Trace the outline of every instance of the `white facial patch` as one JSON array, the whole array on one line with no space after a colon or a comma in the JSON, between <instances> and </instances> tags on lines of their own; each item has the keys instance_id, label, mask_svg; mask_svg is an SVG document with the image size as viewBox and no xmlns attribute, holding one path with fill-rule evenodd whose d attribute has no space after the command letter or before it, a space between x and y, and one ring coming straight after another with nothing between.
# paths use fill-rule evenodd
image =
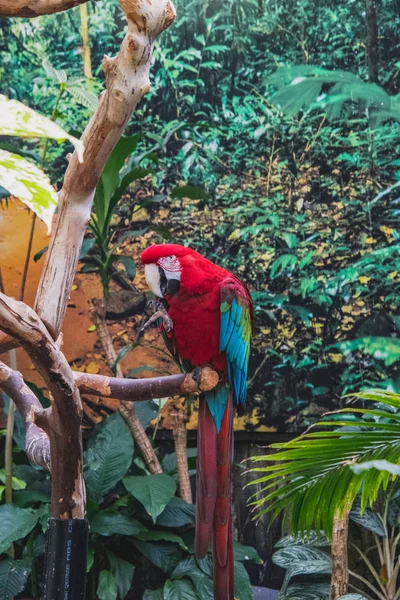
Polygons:
<instances>
[{"instance_id":1,"label":"white facial patch","mask_svg":"<svg viewBox=\"0 0 400 600\"><path fill-rule=\"evenodd\" d=\"M155 263L145 264L145 275L146 281L149 287L156 297L162 298L162 294L160 286L160 280L159 267Z\"/></svg>"}]
</instances>

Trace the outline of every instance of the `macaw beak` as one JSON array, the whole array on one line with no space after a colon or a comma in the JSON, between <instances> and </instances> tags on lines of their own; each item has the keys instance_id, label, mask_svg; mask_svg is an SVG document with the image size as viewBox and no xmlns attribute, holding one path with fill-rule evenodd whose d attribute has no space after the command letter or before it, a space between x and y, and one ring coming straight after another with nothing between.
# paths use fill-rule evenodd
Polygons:
<instances>
[{"instance_id":1,"label":"macaw beak","mask_svg":"<svg viewBox=\"0 0 400 600\"><path fill-rule=\"evenodd\" d=\"M180 287L180 271L167 271L155 263L151 263L146 265L145 266L145 276L148 286L155 295L160 298L177 293Z\"/></svg>"}]
</instances>

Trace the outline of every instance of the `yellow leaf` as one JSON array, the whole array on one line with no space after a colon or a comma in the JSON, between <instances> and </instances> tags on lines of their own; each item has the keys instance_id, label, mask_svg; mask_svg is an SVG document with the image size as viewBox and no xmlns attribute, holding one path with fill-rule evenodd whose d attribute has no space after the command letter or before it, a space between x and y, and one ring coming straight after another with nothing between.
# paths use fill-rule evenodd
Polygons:
<instances>
[{"instance_id":1,"label":"yellow leaf","mask_svg":"<svg viewBox=\"0 0 400 600\"><path fill-rule=\"evenodd\" d=\"M72 291L73 291L77 290L78 286L77 285L72 285L71 290Z\"/></svg>"},{"instance_id":2,"label":"yellow leaf","mask_svg":"<svg viewBox=\"0 0 400 600\"><path fill-rule=\"evenodd\" d=\"M127 331L128 330L124 329L118 332L117 333L118 336L122 336L123 334L127 332Z\"/></svg>"},{"instance_id":3,"label":"yellow leaf","mask_svg":"<svg viewBox=\"0 0 400 600\"><path fill-rule=\"evenodd\" d=\"M97 363L95 362L90 362L86 367L86 372L92 374L97 374L99 371L99 367Z\"/></svg>"},{"instance_id":4,"label":"yellow leaf","mask_svg":"<svg viewBox=\"0 0 400 600\"><path fill-rule=\"evenodd\" d=\"M94 324L90 326L87 331L89 332L93 332L96 331L96 324L95 326Z\"/></svg>"},{"instance_id":5,"label":"yellow leaf","mask_svg":"<svg viewBox=\"0 0 400 600\"><path fill-rule=\"evenodd\" d=\"M371 237L367 237L369 238L366 238L365 243L370 245L372 244L376 244L377 242L378 241Z\"/></svg>"},{"instance_id":6,"label":"yellow leaf","mask_svg":"<svg viewBox=\"0 0 400 600\"><path fill-rule=\"evenodd\" d=\"M333 362L338 363L342 362L343 356L342 354L334 353L328 353L328 356Z\"/></svg>"},{"instance_id":7,"label":"yellow leaf","mask_svg":"<svg viewBox=\"0 0 400 600\"><path fill-rule=\"evenodd\" d=\"M360 276L358 279L359 282L364 285L365 284L367 284L370 280L372 278L365 276Z\"/></svg>"},{"instance_id":8,"label":"yellow leaf","mask_svg":"<svg viewBox=\"0 0 400 600\"><path fill-rule=\"evenodd\" d=\"M390 273L389 272L388 276L390 279L394 279L397 275L397 271L394 271Z\"/></svg>"},{"instance_id":9,"label":"yellow leaf","mask_svg":"<svg viewBox=\"0 0 400 600\"><path fill-rule=\"evenodd\" d=\"M390 236L393 235L394 231L395 230L391 228L384 225L383 225L379 227L380 231L382 231L386 236Z\"/></svg>"},{"instance_id":10,"label":"yellow leaf","mask_svg":"<svg viewBox=\"0 0 400 600\"><path fill-rule=\"evenodd\" d=\"M342 307L343 314L344 313L351 314L353 310L352 306L350 305L346 305Z\"/></svg>"},{"instance_id":11,"label":"yellow leaf","mask_svg":"<svg viewBox=\"0 0 400 600\"><path fill-rule=\"evenodd\" d=\"M237 228L229 235L228 240L229 241L234 241L240 238L240 230L241 229Z\"/></svg>"}]
</instances>

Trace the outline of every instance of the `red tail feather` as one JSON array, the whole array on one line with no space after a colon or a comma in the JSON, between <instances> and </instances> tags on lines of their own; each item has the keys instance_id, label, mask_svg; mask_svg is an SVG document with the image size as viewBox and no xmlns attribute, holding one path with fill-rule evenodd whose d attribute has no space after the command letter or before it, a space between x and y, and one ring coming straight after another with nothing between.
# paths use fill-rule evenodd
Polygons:
<instances>
[{"instance_id":1,"label":"red tail feather","mask_svg":"<svg viewBox=\"0 0 400 600\"><path fill-rule=\"evenodd\" d=\"M213 419L204 396L201 395L198 418L198 446L196 485L197 490L196 503L196 520L195 553L197 558L203 558L207 553L210 544L213 525L216 498L217 494L217 430Z\"/></svg>"},{"instance_id":2,"label":"red tail feather","mask_svg":"<svg viewBox=\"0 0 400 600\"><path fill-rule=\"evenodd\" d=\"M232 459L233 447L233 405L231 395L228 399L220 431L217 435L215 424L205 400L201 397L199 413L198 441L197 488L196 542L195 546L197 558L202 558L207 552L210 540L211 532L213 532L213 562L214 596L215 600L234 600L234 581L231 503ZM206 489L208 496L204 494Z\"/></svg>"}]
</instances>

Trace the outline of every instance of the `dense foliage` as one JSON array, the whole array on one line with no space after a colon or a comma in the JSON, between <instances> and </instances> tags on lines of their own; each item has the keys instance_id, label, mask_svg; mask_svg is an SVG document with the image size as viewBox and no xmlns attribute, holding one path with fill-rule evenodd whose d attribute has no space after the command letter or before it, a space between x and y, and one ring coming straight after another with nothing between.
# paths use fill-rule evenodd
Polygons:
<instances>
[{"instance_id":1,"label":"dense foliage","mask_svg":"<svg viewBox=\"0 0 400 600\"><path fill-rule=\"evenodd\" d=\"M368 85L368 49L364 1L358 0L338 4L309 2L268 3L263 0L225 3L177 0L178 19L174 27L166 32L156 50L152 90L141 104L128 133L141 133L133 166L141 164L144 183L118 201L109 236L127 231L134 212L135 230L145 227L158 231L156 239L175 239L190 244L239 274L251 285L256 305L257 331L250 389L256 407L262 408L260 421L281 429L296 430L313 421L338 396L374 384L398 388L397 374L399 315L395 299L399 294L398 201L396 188L400 134L397 104L399 65L397 53L399 5L385 0L379 5L377 17L380 40L391 39L391 44L379 43L378 82ZM78 10L27 22L5 21L0 34L4 57L1 73L1 90L50 115L58 98L57 121L72 132L81 130L91 111L90 95L81 90L96 91L103 85L101 67L102 52L115 53L123 33L123 20L116 2L91 4L90 19L94 80L83 83ZM64 151L52 144L48 161L52 181L60 181L65 166ZM179 183L205 188L208 193L171 196L168 192ZM48 64L65 70L70 82L59 99L60 84ZM137 243L127 243L124 254L136 253ZM280 71L271 79L277 67L298 66L290 72ZM137 212L144 202L147 210Z\"/></svg>"}]
</instances>

